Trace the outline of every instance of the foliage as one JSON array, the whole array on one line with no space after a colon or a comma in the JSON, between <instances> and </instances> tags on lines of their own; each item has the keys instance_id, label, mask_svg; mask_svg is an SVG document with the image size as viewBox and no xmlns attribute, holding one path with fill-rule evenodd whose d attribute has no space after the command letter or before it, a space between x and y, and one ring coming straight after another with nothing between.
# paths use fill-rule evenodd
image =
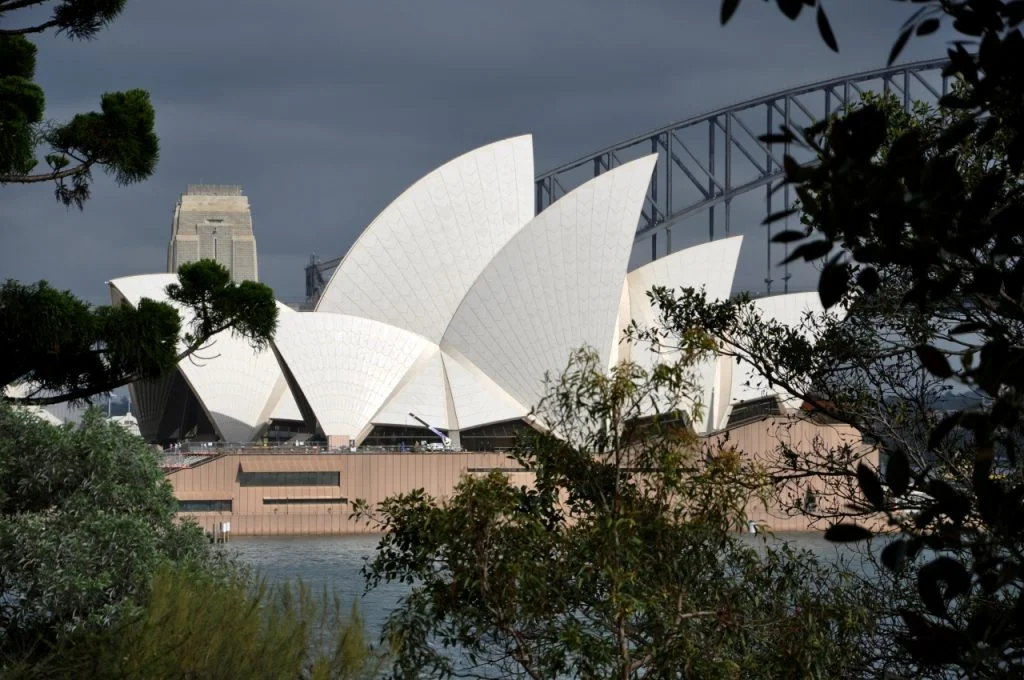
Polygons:
<instances>
[{"instance_id":1,"label":"foliage","mask_svg":"<svg viewBox=\"0 0 1024 680\"><path fill-rule=\"evenodd\" d=\"M265 348L276 328L277 308L269 287L249 280L234 284L226 268L210 259L180 266L178 282L167 287L168 298L184 312L189 325L182 334L181 319L172 305L143 298L137 306L121 305L92 307L65 291L57 291L44 282L28 286L10 280L0 288L0 352L6 359L0 373L0 384L29 383L34 393L27 397L6 399L15 403L42 404L81 400L140 379L158 378L174 368L183 359L215 343L216 334L227 331L248 340L255 348Z\"/></svg>"},{"instance_id":2,"label":"foliage","mask_svg":"<svg viewBox=\"0 0 1024 680\"><path fill-rule=\"evenodd\" d=\"M152 175L159 157L159 143L155 131L155 114L148 93L140 89L102 94L99 112L80 113L63 125L44 121L45 94L35 80L36 47L24 36L53 29L72 38L91 38L120 14L126 0L0 0L0 19L6 24L12 21L12 14L19 10L37 11L41 6L52 6L52 14L49 20L19 27L0 29L0 184L54 182L56 198L64 204L80 207L89 199L92 168L101 168L121 185L142 181ZM43 145L51 147L45 158L49 170L35 174L37 148Z\"/></svg>"},{"instance_id":3,"label":"foliage","mask_svg":"<svg viewBox=\"0 0 1024 680\"><path fill-rule=\"evenodd\" d=\"M911 37L929 35L947 22L962 38L953 42L944 74L954 78L957 86L940 100L941 110L912 126L877 101L804 130L783 130L763 140L801 145L815 154L817 163L801 166L787 157L785 182L796 186L807 229L777 234L775 240L799 244L791 258L825 262L818 287L823 304L851 310L852 318L867 322L873 305L882 324L875 336L894 338L897 352L889 361L933 390L952 385L984 397L982 405L942 415L898 396L892 400L906 408L903 436L880 440L889 458L883 475L865 465L856 471L861 505L883 512L903 536L887 545L881 559L898 573L924 551L931 551L920 566L908 573L917 583L916 605L901 612L900 634L906 660L920 672L972 677L1019 677L1024 671L1024 535L1024 490L1018 457L1021 435L1024 341L1024 261L1021 257L1024 210L1021 175L1024 164L1024 68L1024 3L999 0L925 0L901 31L889 59L894 62ZM859 360L864 356L855 345L825 347L800 376L805 390L814 384L814 370ZM834 540L859 540L871 533L852 524L839 524L829 532ZM879 370L883 356L875 355L875 368L861 374L881 389L897 375ZM843 402L824 406L836 418L866 422ZM803 5L820 6L815 0L777 2L791 19ZM723 2L723 20L727 20L738 3ZM768 370L775 359L765 351L760 358ZM881 345L871 342L868 356Z\"/></svg>"},{"instance_id":4,"label":"foliage","mask_svg":"<svg viewBox=\"0 0 1024 680\"><path fill-rule=\"evenodd\" d=\"M703 351L700 341L681 352L679 366L662 365L651 375L626 362L607 373L595 353L580 351L535 412L551 434L532 435L515 449L513 461L532 472L535 484L522 486L500 472L463 479L449 500L437 500L418 490L388 499L375 509L359 502L356 514L385 532L376 558L364 569L370 586L394 580L412 584L412 592L391 615L385 628L395 643L394 677L485 677L499 668L506 676L607 678L680 677L721 678L838 677L860 660L859 640L871 625L859 592L806 554L747 543L735 533L751 491L760 483L758 472L731 450L702 450L679 407L694 383L685 368Z\"/></svg>"},{"instance_id":5,"label":"foliage","mask_svg":"<svg viewBox=\"0 0 1024 680\"><path fill-rule=\"evenodd\" d=\"M152 451L137 437L94 411L87 413L79 427L55 427L32 415L0 405L0 647L5 655L18 654L85 626L110 623L129 599L143 596L157 567L166 562L197 565L215 574L230 574L230 566L211 553L205 536L196 524L176 522L176 501Z\"/></svg>"},{"instance_id":6,"label":"foliage","mask_svg":"<svg viewBox=\"0 0 1024 680\"><path fill-rule=\"evenodd\" d=\"M201 570L163 566L153 575L151 591L140 606L128 608L111 626L77 633L60 642L43 660L11 665L4 676L10 680L62 677L89 677L116 680L158 680L235 678L268 679L350 680L377 677L384 659L364 641L362 622L356 607L346 616L337 597L317 596L305 586L250 586L245 579L214 579Z\"/></svg>"},{"instance_id":7,"label":"foliage","mask_svg":"<svg viewBox=\"0 0 1024 680\"><path fill-rule=\"evenodd\" d=\"M191 328L179 339L181 321L174 307L145 299L135 308L124 305L93 308L65 291L54 290L44 280L31 286L8 280L0 289L0 351L6 359L0 374L0 386L27 383L31 394L16 399L0 392L0 399L21 403L44 404L83 400L137 380L160 377L205 344L217 333L228 328L261 349L271 339L276 323L276 307L269 289L252 281L233 285L226 269L211 261L191 264L179 270L180 282L169 289L169 297L190 315ZM37 48L24 36L53 29L74 39L91 39L122 12L126 0L0 0L0 17L7 27L0 30L0 184L54 181L58 200L81 208L89 196L92 168L101 168L122 185L143 181L152 174L159 155L158 141L154 131L155 115L147 93L139 90L103 94L100 111L76 115L69 123L58 125L44 121L45 93L34 80ZM48 21L10 28L19 9L36 18L45 6L53 11ZM38 146L49 145L48 172L33 174Z\"/></svg>"}]
</instances>

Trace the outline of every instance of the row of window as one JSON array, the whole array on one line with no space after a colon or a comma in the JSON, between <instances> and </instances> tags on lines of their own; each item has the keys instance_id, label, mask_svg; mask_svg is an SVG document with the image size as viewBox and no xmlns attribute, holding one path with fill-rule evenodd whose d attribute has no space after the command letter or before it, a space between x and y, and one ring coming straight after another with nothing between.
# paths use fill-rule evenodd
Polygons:
<instances>
[{"instance_id":1,"label":"row of window","mask_svg":"<svg viewBox=\"0 0 1024 680\"><path fill-rule=\"evenodd\" d=\"M340 471L332 472L240 472L239 477L239 484L244 487L271 486L340 486Z\"/></svg>"},{"instance_id":2,"label":"row of window","mask_svg":"<svg viewBox=\"0 0 1024 680\"><path fill-rule=\"evenodd\" d=\"M263 501L264 505L306 505L329 504L339 504L346 503L348 499L342 498L290 498L286 499L282 498L265 498Z\"/></svg>"},{"instance_id":3,"label":"row of window","mask_svg":"<svg viewBox=\"0 0 1024 680\"><path fill-rule=\"evenodd\" d=\"M178 512L232 512L232 500L178 500ZM346 498L264 498L263 505L331 505L348 503Z\"/></svg>"},{"instance_id":4,"label":"row of window","mask_svg":"<svg viewBox=\"0 0 1024 680\"><path fill-rule=\"evenodd\" d=\"M178 512L232 512L232 500L178 500Z\"/></svg>"}]
</instances>

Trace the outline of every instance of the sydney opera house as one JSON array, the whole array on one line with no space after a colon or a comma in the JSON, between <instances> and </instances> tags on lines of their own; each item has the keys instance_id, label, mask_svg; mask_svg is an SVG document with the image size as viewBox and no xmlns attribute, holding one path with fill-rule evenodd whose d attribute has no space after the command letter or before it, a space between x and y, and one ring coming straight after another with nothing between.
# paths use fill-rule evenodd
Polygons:
<instances>
[{"instance_id":1,"label":"sydney opera house","mask_svg":"<svg viewBox=\"0 0 1024 680\"><path fill-rule=\"evenodd\" d=\"M712 298L730 295L742 237L726 238L674 253L626 273L636 228L655 161L654 155L617 167L578 188L538 215L534 215L532 139L525 135L476 149L431 172L398 197L366 228L343 259L312 312L298 312L280 304L279 326L271 349L256 353L243 341L224 333L196 358L182 362L176 373L158 382L133 385L133 402L143 436L154 442L211 441L238 443L314 438L332 448L411 445L415 441L441 441L424 423L441 432L455 449L488 450L509 437L541 397L545 372L562 370L572 350L587 345L609 364L627 358L648 366L659 359L650 349L621 343L622 331L632 318L645 325L657 319L646 295L653 285L704 287ZM752 401L777 400L731 360L718 359L701 368L705 421L693 424L700 433L721 430ZM172 273L120 278L109 282L113 300L134 304L144 297L162 299ZM796 294L760 299L764 311L784 321L794 321L817 304L816 294Z\"/></svg>"},{"instance_id":2,"label":"sydney opera house","mask_svg":"<svg viewBox=\"0 0 1024 680\"><path fill-rule=\"evenodd\" d=\"M476 149L431 172L399 196L364 230L338 266L312 312L298 312L282 304L273 346L259 353L227 332L165 379L131 386L141 434L153 443L218 442L236 450L186 464L169 475L183 509L214 530L229 516L237 533L331 533L357 530L338 505L357 497L373 502L395 492L417 487L443 495L464 475L496 469L523 475L499 451L511 444L518 429L531 426L530 411L543 395L545 374L561 372L573 350L589 345L609 367L626 358L649 368L662 358L647 346L622 342L623 332L632 319L645 326L657 320L646 293L655 285L703 287L712 298L730 296L742 238L726 238L673 253L628 272L631 247L656 159L653 155L613 168L564 196L540 214L534 213L532 139L525 135ZM782 437L808 442L819 437L837 441L853 435L799 416L799 406L770 389L747 366L720 356L698 368L704 417L692 427L712 440L723 436L756 452L775 448ZM109 283L114 302L136 303L144 297L162 300L173 273L118 278ZM762 312L786 323L797 323L806 311L819 308L816 292L758 299ZM777 517L766 521L775 528L798 528ZM261 448L289 442L308 446Z\"/></svg>"}]
</instances>

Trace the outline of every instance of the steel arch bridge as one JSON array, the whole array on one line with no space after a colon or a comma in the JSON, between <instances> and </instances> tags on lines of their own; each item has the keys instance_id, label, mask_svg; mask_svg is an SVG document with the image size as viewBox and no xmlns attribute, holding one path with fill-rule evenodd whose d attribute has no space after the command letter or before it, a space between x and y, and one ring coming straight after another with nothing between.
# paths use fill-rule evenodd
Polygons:
<instances>
[{"instance_id":1,"label":"steel arch bridge","mask_svg":"<svg viewBox=\"0 0 1024 680\"><path fill-rule=\"evenodd\" d=\"M733 225L733 206L742 199L765 191L756 208L756 221L748 209L742 222L759 224L763 216L791 207L789 187L773 193L772 184L783 176L782 159L785 154L793 155L799 163L812 160L800 148L787 145L768 146L757 139L784 126L805 127L857 103L867 91L897 95L908 112L915 101L933 103L948 91L949 81L941 72L947 60L935 59L851 74L770 94L657 128L589 154L538 175L535 180L535 206L537 214L587 180L638 157L657 151L659 160L647 193L636 241L650 240L652 260L673 251L672 233L695 228L690 223L706 215L707 239L730 235ZM321 262L313 255L306 269L306 299L315 300L342 258ZM766 284L769 294L773 285L771 227L764 228L766 243ZM788 291L789 274L787 267L782 278L784 291ZM659 234L664 244L659 249Z\"/></svg>"}]
</instances>

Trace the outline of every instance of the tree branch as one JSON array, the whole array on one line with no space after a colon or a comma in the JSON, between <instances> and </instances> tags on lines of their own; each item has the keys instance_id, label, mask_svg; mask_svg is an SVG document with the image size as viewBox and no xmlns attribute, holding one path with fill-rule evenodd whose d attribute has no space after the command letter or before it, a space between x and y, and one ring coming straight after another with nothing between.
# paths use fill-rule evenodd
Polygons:
<instances>
[{"instance_id":1,"label":"tree branch","mask_svg":"<svg viewBox=\"0 0 1024 680\"><path fill-rule=\"evenodd\" d=\"M13 183L25 184L59 180L74 176L87 171L97 162L92 160L68 169L47 173L32 175L0 175L0 184ZM0 35L4 35L4 31L0 31Z\"/></svg>"},{"instance_id":2,"label":"tree branch","mask_svg":"<svg viewBox=\"0 0 1024 680\"><path fill-rule=\"evenodd\" d=\"M24 35L43 32L51 28L58 26L58 22L54 20L51 20L38 25L29 27L14 29L0 29L0 36L11 36Z\"/></svg>"},{"instance_id":3,"label":"tree branch","mask_svg":"<svg viewBox=\"0 0 1024 680\"><path fill-rule=\"evenodd\" d=\"M143 378L136 371L96 384L81 386L54 396L35 398L37 397L9 398L0 395L0 402L4 402L19 406L43 406L71 402L81 401L95 395L108 393L114 389L125 386ZM212 337L231 328L237 319L231 321L213 329L205 336L196 340L180 352L175 359L175 369L182 360L191 356L209 342Z\"/></svg>"},{"instance_id":4,"label":"tree branch","mask_svg":"<svg viewBox=\"0 0 1024 680\"><path fill-rule=\"evenodd\" d=\"M36 5L44 4L50 0L0 0L0 14L10 11L30 7Z\"/></svg>"}]
</instances>

